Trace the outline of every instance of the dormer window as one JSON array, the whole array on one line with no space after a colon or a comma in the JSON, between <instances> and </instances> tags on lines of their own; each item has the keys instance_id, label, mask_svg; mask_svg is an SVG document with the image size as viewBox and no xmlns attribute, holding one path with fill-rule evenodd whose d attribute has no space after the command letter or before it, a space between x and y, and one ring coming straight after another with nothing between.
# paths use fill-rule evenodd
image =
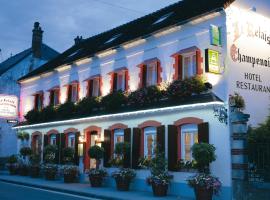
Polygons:
<instances>
[{"instance_id":1,"label":"dormer window","mask_svg":"<svg viewBox=\"0 0 270 200\"><path fill-rule=\"evenodd\" d=\"M56 106L61 102L59 101L60 95L60 88L54 88L49 91L50 93L50 105L52 106Z\"/></svg>"},{"instance_id":2,"label":"dormer window","mask_svg":"<svg viewBox=\"0 0 270 200\"><path fill-rule=\"evenodd\" d=\"M153 59L146 61L142 64L138 66L141 68L140 77L140 87L147 87L157 85L161 82L161 75L162 69L160 65L160 61L157 59Z\"/></svg>"},{"instance_id":3,"label":"dormer window","mask_svg":"<svg viewBox=\"0 0 270 200\"><path fill-rule=\"evenodd\" d=\"M68 96L67 100L70 102L74 102L78 101L79 98L78 97L79 83L77 82L73 82L75 83L70 83L72 84L68 85Z\"/></svg>"},{"instance_id":4,"label":"dormer window","mask_svg":"<svg viewBox=\"0 0 270 200\"><path fill-rule=\"evenodd\" d=\"M96 76L94 77L93 77L87 80L88 81L88 85L87 90L88 88L87 95L89 97L97 97L101 95L100 93L101 93L100 89L101 83L101 78L100 76Z\"/></svg>"}]
</instances>

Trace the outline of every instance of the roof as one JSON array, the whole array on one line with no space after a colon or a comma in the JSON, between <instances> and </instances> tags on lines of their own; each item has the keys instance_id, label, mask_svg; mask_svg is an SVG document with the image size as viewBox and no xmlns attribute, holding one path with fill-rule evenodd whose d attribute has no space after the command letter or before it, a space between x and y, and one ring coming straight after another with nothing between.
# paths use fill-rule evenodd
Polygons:
<instances>
[{"instance_id":1,"label":"roof","mask_svg":"<svg viewBox=\"0 0 270 200\"><path fill-rule=\"evenodd\" d=\"M7 71L13 67L28 56L32 54L32 48L29 48L9 58L1 63L0 64L0 75L4 74ZM42 50L41 48L42 55L41 59L44 60L50 60L56 57L59 53L50 47L45 44L42 44Z\"/></svg>"},{"instance_id":2,"label":"roof","mask_svg":"<svg viewBox=\"0 0 270 200\"><path fill-rule=\"evenodd\" d=\"M164 8L145 16L110 30L91 37L83 40L77 44L74 45L58 56L54 59L45 64L41 67L33 71L20 79L21 80L29 78L40 74L54 70L57 67L65 64L69 64L76 60L87 57L91 57L96 53L107 49L116 48L120 45L126 42L141 38L145 38L150 34L157 31L170 26L182 24L193 18L201 16L207 13L216 12L225 8L236 0L183 0Z\"/></svg>"}]
</instances>

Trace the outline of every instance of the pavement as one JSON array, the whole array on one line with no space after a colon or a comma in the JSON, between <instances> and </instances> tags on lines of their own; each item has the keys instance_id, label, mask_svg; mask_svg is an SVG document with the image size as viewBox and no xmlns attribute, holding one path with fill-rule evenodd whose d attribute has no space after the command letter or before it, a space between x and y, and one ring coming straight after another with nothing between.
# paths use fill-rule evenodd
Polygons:
<instances>
[{"instance_id":1,"label":"pavement","mask_svg":"<svg viewBox=\"0 0 270 200\"><path fill-rule=\"evenodd\" d=\"M152 192L130 191L124 192L118 191L114 188L110 187L92 188L89 184L81 183L77 183L67 184L62 181L63 180L48 181L42 178L34 178L14 175L12 176L5 173L0 173L0 182L5 183L13 184L24 186L51 191L58 192L85 197L88 197L97 199L120 200L165 200L163 199L170 200L193 200L176 196L156 197L153 196ZM11 197L7 199L12 199Z\"/></svg>"}]
</instances>

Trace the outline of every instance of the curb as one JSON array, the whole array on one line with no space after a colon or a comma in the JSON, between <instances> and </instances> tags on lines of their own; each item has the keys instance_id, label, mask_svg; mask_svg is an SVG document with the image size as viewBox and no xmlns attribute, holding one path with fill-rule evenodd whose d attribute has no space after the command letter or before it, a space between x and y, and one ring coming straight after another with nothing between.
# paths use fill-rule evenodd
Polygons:
<instances>
[{"instance_id":1,"label":"curb","mask_svg":"<svg viewBox=\"0 0 270 200\"><path fill-rule=\"evenodd\" d=\"M99 195L91 193L81 192L70 190L58 188L47 186L39 185L28 183L19 182L19 181L8 180L0 178L0 181L8 183L10 183L25 186L27 186L35 188L44 189L52 191L60 192L69 194L76 195L80 196L93 198L105 200L127 200L125 199L124 199L112 197L111 196L109 197L101 195Z\"/></svg>"}]
</instances>

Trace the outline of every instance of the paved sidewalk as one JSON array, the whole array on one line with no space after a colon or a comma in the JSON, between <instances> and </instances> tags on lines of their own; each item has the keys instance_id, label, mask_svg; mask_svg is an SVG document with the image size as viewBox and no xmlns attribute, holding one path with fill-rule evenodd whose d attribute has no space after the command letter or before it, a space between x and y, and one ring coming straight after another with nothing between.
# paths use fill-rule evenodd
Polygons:
<instances>
[{"instance_id":1,"label":"paved sidewalk","mask_svg":"<svg viewBox=\"0 0 270 200\"><path fill-rule=\"evenodd\" d=\"M154 197L151 192L146 192L134 191L122 192L118 191L114 188L107 187L97 188L91 188L89 184L76 183L68 184L62 183L64 182L60 180L52 181L48 181L44 179L40 178L34 178L19 176L11 176L6 174L0 173L0 181L1 181L34 187L50 190L83 196L96 198L100 199L117 200L163 200L193 200L189 199L175 196L159 197Z\"/></svg>"}]
</instances>

